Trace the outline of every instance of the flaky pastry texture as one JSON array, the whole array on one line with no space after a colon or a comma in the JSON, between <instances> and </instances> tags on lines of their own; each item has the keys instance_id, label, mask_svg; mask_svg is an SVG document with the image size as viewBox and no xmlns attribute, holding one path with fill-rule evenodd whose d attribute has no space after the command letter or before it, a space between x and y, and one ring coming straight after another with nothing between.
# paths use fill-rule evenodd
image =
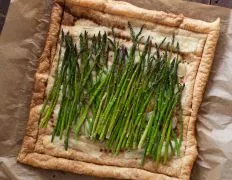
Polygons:
<instances>
[{"instance_id":1,"label":"flaky pastry texture","mask_svg":"<svg viewBox=\"0 0 232 180\"><path fill-rule=\"evenodd\" d=\"M22 147L17 160L22 163L46 169L60 170L75 173L101 177L124 179L157 179L161 180L178 179L184 180L190 178L192 166L197 156L197 145L195 133L196 119L208 79L214 56L215 49L219 34L219 18L214 22L210 23L185 17L182 15L177 15L158 11L142 9L125 2L106 0L59 0L54 2L51 17L50 26L47 37L45 47L39 61L38 69L35 75L35 83L30 108L29 118L25 133ZM174 32L184 47L181 51L182 57L188 64L183 104L183 141L181 149L181 156L172 159L166 164L157 165L151 160L147 159L143 167L140 166L140 159L136 158L126 158L122 155L118 157L112 156L106 152L91 154L91 147L95 148L95 146L90 146L89 152L85 152L83 149L72 147L65 151L63 146L58 143L51 143L50 138L52 127L45 129L39 129L39 121L40 117L39 110L45 99L47 82L52 70L56 63L59 46L59 37L61 29L69 29L72 35L72 27L75 23L77 27L100 28L109 29L113 26L119 29L118 34L121 36L127 36L126 29L128 20L135 26L140 27L144 25L146 31L158 33L161 36L171 36Z\"/></svg>"}]
</instances>

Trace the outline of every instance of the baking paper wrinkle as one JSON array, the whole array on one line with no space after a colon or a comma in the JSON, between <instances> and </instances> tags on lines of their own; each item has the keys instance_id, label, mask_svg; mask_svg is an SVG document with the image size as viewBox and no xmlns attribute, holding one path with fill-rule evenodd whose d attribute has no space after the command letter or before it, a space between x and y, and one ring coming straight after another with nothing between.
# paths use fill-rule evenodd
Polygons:
<instances>
[{"instance_id":1,"label":"baking paper wrinkle","mask_svg":"<svg viewBox=\"0 0 232 180\"><path fill-rule=\"evenodd\" d=\"M25 0L12 0L0 40L0 163L4 164L11 176L21 180L48 180L53 179L60 180L69 179L67 180L85 179L87 180L100 178L81 176L75 174L39 169L16 163L16 157L21 147L23 137L27 122L32 88L33 88L34 75L38 62L38 58L43 49L47 32L51 6L51 0L35 0L31 1ZM232 14L230 9L223 8L175 0L145 0L141 1L131 0L124 0L133 4L144 8L158 10L180 14L193 18L213 22L217 17L221 17L221 32L219 40L212 70L201 107L199 113L197 127L197 135L199 156L194 168L192 175L193 180L232 180ZM0 166L0 180L9 179L9 175L4 172Z\"/></svg>"}]
</instances>

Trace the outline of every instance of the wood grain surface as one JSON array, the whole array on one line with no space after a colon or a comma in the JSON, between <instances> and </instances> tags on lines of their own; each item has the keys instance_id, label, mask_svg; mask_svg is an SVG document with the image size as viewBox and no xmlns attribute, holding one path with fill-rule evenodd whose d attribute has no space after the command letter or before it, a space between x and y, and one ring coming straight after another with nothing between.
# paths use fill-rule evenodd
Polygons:
<instances>
[{"instance_id":1,"label":"wood grain surface","mask_svg":"<svg viewBox=\"0 0 232 180\"><path fill-rule=\"evenodd\" d=\"M10 2L10 0L0 0L0 33L1 33L5 20L5 19L7 12Z\"/></svg>"},{"instance_id":2,"label":"wood grain surface","mask_svg":"<svg viewBox=\"0 0 232 180\"><path fill-rule=\"evenodd\" d=\"M201 3L214 5L226 7L228 8L232 8L232 0L184 0L186 1L197 2Z\"/></svg>"}]
</instances>

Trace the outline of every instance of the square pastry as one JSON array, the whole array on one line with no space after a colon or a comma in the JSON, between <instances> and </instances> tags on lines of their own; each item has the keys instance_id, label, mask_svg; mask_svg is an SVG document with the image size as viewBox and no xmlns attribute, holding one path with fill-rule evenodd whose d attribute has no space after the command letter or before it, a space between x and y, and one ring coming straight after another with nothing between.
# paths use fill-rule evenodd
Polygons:
<instances>
[{"instance_id":1,"label":"square pastry","mask_svg":"<svg viewBox=\"0 0 232 180\"><path fill-rule=\"evenodd\" d=\"M31 103L29 118L21 151L18 156L18 161L25 164L46 169L52 169L94 176L123 179L190 179L192 166L197 156L197 145L195 133L195 125L198 112L209 75L219 34L219 19L211 23L163 12L143 9L124 2L107 0L58 0L54 2L51 19L45 47L39 61Z\"/></svg>"}]
</instances>

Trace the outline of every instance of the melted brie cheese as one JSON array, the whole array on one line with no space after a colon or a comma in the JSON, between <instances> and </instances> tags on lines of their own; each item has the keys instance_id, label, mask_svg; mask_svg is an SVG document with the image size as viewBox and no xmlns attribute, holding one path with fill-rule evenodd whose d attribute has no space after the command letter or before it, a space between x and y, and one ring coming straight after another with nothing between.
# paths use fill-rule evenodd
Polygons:
<instances>
[{"instance_id":1,"label":"melted brie cheese","mask_svg":"<svg viewBox=\"0 0 232 180\"><path fill-rule=\"evenodd\" d=\"M62 26L64 33L69 32L72 36L74 38L74 42L78 44L79 42L79 35L87 30L88 36L92 37L95 33L95 37L99 31L103 34L105 32L110 33L111 29L107 27L100 26L89 20L81 19L77 20L74 26ZM94 142L90 140L85 136L81 136L77 141L75 138L70 137L69 142L69 148L86 153L91 156L97 158L104 154L101 152L101 148L105 148L100 142ZM179 42L180 47L180 51L186 53L194 53L197 49L199 43L199 39L192 37L188 37L176 35L175 40ZM167 45L167 43L172 41L172 36L166 34L162 34L158 32L155 32L151 30L143 30L143 35L144 37L142 41L145 42L147 37L150 36L153 44L157 43L158 44L162 42L166 36L166 40L163 46ZM49 74L46 90L46 95L48 95L51 90L54 83L55 70L57 66L58 59L60 46L59 45L56 53L50 75ZM43 136L43 145L47 148L64 148L64 142L57 137L55 138L54 143L51 143L51 136ZM126 159L134 159L141 158L144 150L132 150L134 151L119 153ZM178 70L178 76L182 78L186 76L190 73L191 69L188 67L187 63L180 63ZM129 29L124 30L116 29L115 31L118 35L126 37L130 37ZM127 47L130 47L132 43L126 40L118 38L121 44L123 44ZM59 104L55 107L54 114L54 118L57 119L60 106ZM182 98L182 104L184 104L186 91L183 91ZM64 55L64 47L61 47L61 60ZM173 121L173 128L177 127L176 126L176 120ZM136 32L141 28L134 28ZM164 145L162 149L162 154L164 154ZM171 142L174 148L175 148L174 142ZM113 55L111 51L109 56ZM136 61L139 61L136 55ZM169 154L171 151L169 145ZM111 61L109 61L109 65L111 65ZM89 126L86 123L85 126ZM61 99L59 98L58 103Z\"/></svg>"},{"instance_id":2,"label":"melted brie cheese","mask_svg":"<svg viewBox=\"0 0 232 180\"><path fill-rule=\"evenodd\" d=\"M103 26L99 26L99 25L89 20L85 20L81 19L77 20L74 26L62 26L62 28L65 33L69 32L74 38L74 41L78 39L80 34L85 32L86 31L88 32L88 36L92 37L95 33L95 37L100 31L102 35L105 31L109 34L111 32L111 28ZM194 53L198 50L198 46L200 42L202 39L194 37L183 36L181 35L176 35L175 38L175 42L179 42L180 52L185 53ZM163 47L167 47L165 46L169 43L170 45L172 41L172 35L168 34L165 34L151 30L144 29L142 32L143 37L141 41L142 41L144 44L149 36L152 41L152 44L159 44L166 38L165 43L164 41ZM115 28L115 32L116 36L119 36L128 38L130 37L130 33L129 28L123 30ZM135 27L133 28L136 33L138 33L140 29L140 27ZM173 45L176 46L176 44Z\"/></svg>"}]
</instances>

